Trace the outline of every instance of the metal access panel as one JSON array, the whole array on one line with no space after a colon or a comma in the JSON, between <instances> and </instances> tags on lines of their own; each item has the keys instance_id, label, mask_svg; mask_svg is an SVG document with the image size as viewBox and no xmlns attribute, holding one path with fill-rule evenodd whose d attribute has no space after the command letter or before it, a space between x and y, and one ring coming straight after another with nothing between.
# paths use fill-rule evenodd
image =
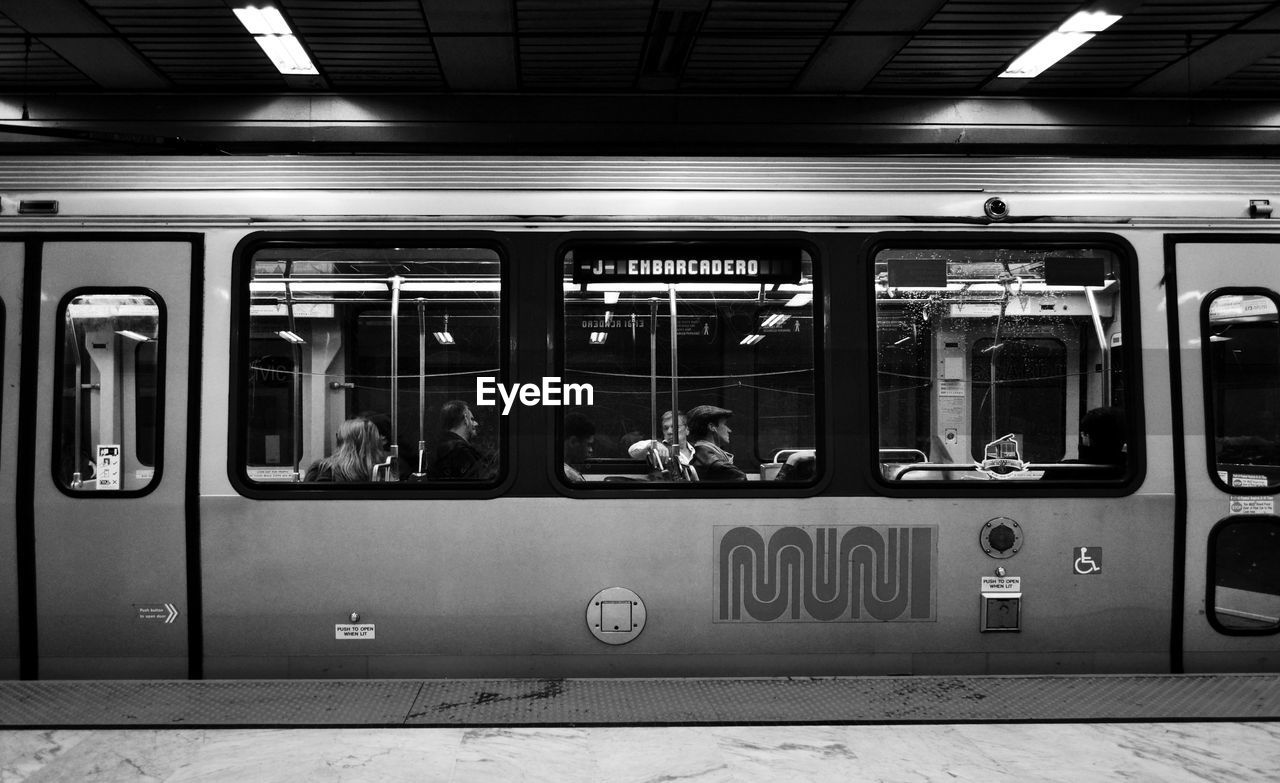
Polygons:
<instances>
[{"instance_id":1,"label":"metal access panel","mask_svg":"<svg viewBox=\"0 0 1280 783\"><path fill-rule=\"evenodd\" d=\"M34 532L34 562L31 567L38 676L42 679L107 678L180 678L189 675L185 503L186 484L189 356L194 244L181 238L98 235L43 242L39 247L39 334L26 337L38 340L39 376L23 381L37 384L33 459L34 489L30 523ZM132 343L116 336L128 330L102 326L97 337L67 327L69 303L111 294L145 297L156 303L159 322L154 364L144 393L141 370L121 357L112 378L77 377L71 391L57 369L64 351L101 350L132 351ZM103 443L88 440L97 477L80 468L75 473L84 484L68 482L62 463L68 450L55 443L59 428L70 427L67 398L81 388L87 400L122 395L114 405L120 419L94 433ZM142 442L142 405L124 395L155 395L151 465L142 465L132 458L131 441ZM77 400L73 411L96 404Z\"/></svg>"}]
</instances>

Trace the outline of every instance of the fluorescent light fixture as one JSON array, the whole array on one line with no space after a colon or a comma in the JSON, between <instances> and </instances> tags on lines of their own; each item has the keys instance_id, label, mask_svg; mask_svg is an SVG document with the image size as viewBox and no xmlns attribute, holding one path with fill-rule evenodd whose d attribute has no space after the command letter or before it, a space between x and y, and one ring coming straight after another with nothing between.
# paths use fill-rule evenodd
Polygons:
<instances>
[{"instance_id":1,"label":"fluorescent light fixture","mask_svg":"<svg viewBox=\"0 0 1280 783\"><path fill-rule=\"evenodd\" d=\"M780 327L791 318L791 314L775 313L766 318L761 325L761 329L775 329Z\"/></svg>"},{"instance_id":2,"label":"fluorescent light fixture","mask_svg":"<svg viewBox=\"0 0 1280 783\"><path fill-rule=\"evenodd\" d=\"M317 75L317 70L277 8L269 6L263 8L247 7L232 9L243 26L252 35L280 73L287 75Z\"/></svg>"},{"instance_id":3,"label":"fluorescent light fixture","mask_svg":"<svg viewBox=\"0 0 1280 783\"><path fill-rule=\"evenodd\" d=\"M746 345L750 346L758 343L764 339L764 335L758 334L752 334L746 336L740 341L740 345Z\"/></svg>"},{"instance_id":4,"label":"fluorescent light fixture","mask_svg":"<svg viewBox=\"0 0 1280 783\"><path fill-rule=\"evenodd\" d=\"M277 332L280 337L291 343L298 344L306 343L304 339L293 331L285 330L281 330Z\"/></svg>"},{"instance_id":5,"label":"fluorescent light fixture","mask_svg":"<svg viewBox=\"0 0 1280 783\"><path fill-rule=\"evenodd\" d=\"M125 329L127 330L116 330L116 334L134 341L141 342L147 342L151 340L151 338L135 331Z\"/></svg>"},{"instance_id":6,"label":"fluorescent light fixture","mask_svg":"<svg viewBox=\"0 0 1280 783\"><path fill-rule=\"evenodd\" d=\"M591 345L601 345L605 343L609 333L602 331L595 331L590 333L589 340Z\"/></svg>"},{"instance_id":7,"label":"fluorescent light fixture","mask_svg":"<svg viewBox=\"0 0 1280 783\"><path fill-rule=\"evenodd\" d=\"M387 292L388 288L385 283L373 281L322 281L308 280L306 281L255 281L250 283L250 292L254 294L276 293L283 294L287 292L298 293L370 292Z\"/></svg>"},{"instance_id":8,"label":"fluorescent light fixture","mask_svg":"<svg viewBox=\"0 0 1280 783\"><path fill-rule=\"evenodd\" d=\"M74 302L68 305L67 315L74 319L103 318L112 318L130 316L138 316L158 318L159 312L158 306L154 304L143 304L119 303L103 300L104 301Z\"/></svg>"},{"instance_id":9,"label":"fluorescent light fixture","mask_svg":"<svg viewBox=\"0 0 1280 783\"><path fill-rule=\"evenodd\" d=\"M248 32L253 35L292 35L292 31L277 8L270 6L263 8L249 6L232 10Z\"/></svg>"},{"instance_id":10,"label":"fluorescent light fixture","mask_svg":"<svg viewBox=\"0 0 1280 783\"><path fill-rule=\"evenodd\" d=\"M620 295L620 291L604 291L604 303L607 305L611 305L615 304L619 301Z\"/></svg>"},{"instance_id":11,"label":"fluorescent light fixture","mask_svg":"<svg viewBox=\"0 0 1280 783\"><path fill-rule=\"evenodd\" d=\"M317 75L318 71L310 60L300 43L293 35L286 36L258 36L254 38L280 73L286 75Z\"/></svg>"},{"instance_id":12,"label":"fluorescent light fixture","mask_svg":"<svg viewBox=\"0 0 1280 783\"><path fill-rule=\"evenodd\" d=\"M999 78L1034 78L1098 34L1123 17L1102 11L1080 11L1066 21L1053 32L1043 38L1017 58Z\"/></svg>"},{"instance_id":13,"label":"fluorescent light fixture","mask_svg":"<svg viewBox=\"0 0 1280 783\"><path fill-rule=\"evenodd\" d=\"M255 294L284 293L288 290L295 293L304 292L314 293L337 292L386 292L390 289L386 282L377 280L349 281L327 281L310 279L290 280L279 279L277 280L259 280L250 282L250 291ZM497 281L480 281L442 282L405 282L400 285L401 292L470 292L499 291L502 285Z\"/></svg>"},{"instance_id":14,"label":"fluorescent light fixture","mask_svg":"<svg viewBox=\"0 0 1280 783\"><path fill-rule=\"evenodd\" d=\"M787 307L799 307L807 305L812 301L812 294L802 292L794 295L785 305Z\"/></svg>"},{"instance_id":15,"label":"fluorescent light fixture","mask_svg":"<svg viewBox=\"0 0 1280 783\"><path fill-rule=\"evenodd\" d=\"M418 282L408 281L401 284L400 288L401 292L496 292L501 290L501 283L496 280L467 280L465 281L422 281Z\"/></svg>"}]
</instances>

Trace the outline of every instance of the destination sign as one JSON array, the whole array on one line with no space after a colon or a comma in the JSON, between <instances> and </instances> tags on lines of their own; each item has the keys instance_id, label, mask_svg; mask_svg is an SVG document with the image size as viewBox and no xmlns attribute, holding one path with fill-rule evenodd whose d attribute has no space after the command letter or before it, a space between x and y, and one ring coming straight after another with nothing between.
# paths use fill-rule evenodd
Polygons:
<instances>
[{"instance_id":1,"label":"destination sign","mask_svg":"<svg viewBox=\"0 0 1280 783\"><path fill-rule=\"evenodd\" d=\"M746 245L669 244L649 244L590 245L576 247L573 251L573 280L575 284L626 282L658 282L669 283L694 282L798 283L801 275L801 250L795 247L766 247Z\"/></svg>"}]
</instances>

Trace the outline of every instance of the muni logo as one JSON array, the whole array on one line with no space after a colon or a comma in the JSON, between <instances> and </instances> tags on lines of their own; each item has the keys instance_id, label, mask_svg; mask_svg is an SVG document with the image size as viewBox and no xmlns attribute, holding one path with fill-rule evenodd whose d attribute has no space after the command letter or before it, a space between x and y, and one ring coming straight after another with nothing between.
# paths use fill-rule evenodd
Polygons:
<instances>
[{"instance_id":1,"label":"muni logo","mask_svg":"<svg viewBox=\"0 0 1280 783\"><path fill-rule=\"evenodd\" d=\"M904 526L860 525L825 527L772 526L764 527L715 527L716 575L716 622L768 622L773 621L826 622L928 621L935 620L936 526Z\"/></svg>"}]
</instances>

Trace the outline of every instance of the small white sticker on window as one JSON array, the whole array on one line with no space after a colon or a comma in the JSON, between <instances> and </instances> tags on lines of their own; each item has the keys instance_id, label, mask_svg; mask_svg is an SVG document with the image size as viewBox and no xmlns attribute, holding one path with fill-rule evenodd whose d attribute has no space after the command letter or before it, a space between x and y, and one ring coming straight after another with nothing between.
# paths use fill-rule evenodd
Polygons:
<instances>
[{"instance_id":1,"label":"small white sticker on window","mask_svg":"<svg viewBox=\"0 0 1280 783\"><path fill-rule=\"evenodd\" d=\"M1229 513L1236 515L1270 515L1275 513L1274 497L1231 496L1229 504Z\"/></svg>"},{"instance_id":2,"label":"small white sticker on window","mask_svg":"<svg viewBox=\"0 0 1280 783\"><path fill-rule=\"evenodd\" d=\"M297 479L297 473L294 469L286 467L280 468L252 468L247 468L247 474L249 478L255 481L293 481Z\"/></svg>"},{"instance_id":3,"label":"small white sticker on window","mask_svg":"<svg viewBox=\"0 0 1280 783\"><path fill-rule=\"evenodd\" d=\"M97 448L96 485L97 490L120 490L121 467L120 462L120 444L99 444Z\"/></svg>"},{"instance_id":4,"label":"small white sticker on window","mask_svg":"<svg viewBox=\"0 0 1280 783\"><path fill-rule=\"evenodd\" d=\"M1240 487L1264 487L1268 486L1268 482L1267 477L1262 475L1242 474L1234 474L1231 478L1231 486Z\"/></svg>"}]
</instances>

